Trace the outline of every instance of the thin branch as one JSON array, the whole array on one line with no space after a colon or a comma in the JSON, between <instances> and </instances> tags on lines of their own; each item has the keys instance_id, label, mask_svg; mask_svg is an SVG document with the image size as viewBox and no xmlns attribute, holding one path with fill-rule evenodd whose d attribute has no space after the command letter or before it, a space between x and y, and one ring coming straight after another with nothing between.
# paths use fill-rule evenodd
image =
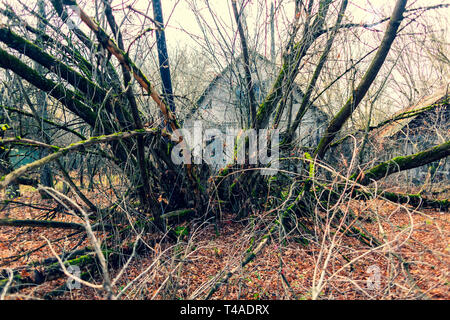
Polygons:
<instances>
[{"instance_id":1,"label":"thin branch","mask_svg":"<svg viewBox=\"0 0 450 320\"><path fill-rule=\"evenodd\" d=\"M126 132L120 132L98 137L91 137L90 139L86 140L79 141L68 146L63 148L60 148L55 152L47 156L28 164L23 166L0 178L0 190L4 188L19 177L24 174L43 165L59 158L71 152L97 144L117 140L130 138L135 136L140 135L156 134L158 131L157 127L153 129L140 129L132 131ZM164 134L163 132L160 133Z\"/></svg>"},{"instance_id":2,"label":"thin branch","mask_svg":"<svg viewBox=\"0 0 450 320\"><path fill-rule=\"evenodd\" d=\"M315 151L314 155L320 159L322 159L329 148L330 144L334 139L347 120L352 114L364 97L375 79L385 60L390 50L392 44L396 37L398 29L402 20L407 0L398 0L393 11L390 21L385 33L381 44L372 62L358 86L353 92L351 97L347 101L346 103L331 121L326 130Z\"/></svg>"}]
</instances>

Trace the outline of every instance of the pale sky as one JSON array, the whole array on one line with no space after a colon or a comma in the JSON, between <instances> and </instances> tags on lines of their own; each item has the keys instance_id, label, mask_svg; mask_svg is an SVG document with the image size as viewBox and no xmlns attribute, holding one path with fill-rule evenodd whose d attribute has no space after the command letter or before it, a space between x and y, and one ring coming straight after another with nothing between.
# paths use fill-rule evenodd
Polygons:
<instances>
[{"instance_id":1,"label":"pale sky","mask_svg":"<svg viewBox=\"0 0 450 320\"><path fill-rule=\"evenodd\" d=\"M202 37L202 35L194 14L193 15L194 4L196 4L196 9L213 25L204 0L162 0L164 18L167 25L166 31L168 45L173 46L177 43L182 42L195 43L187 39L186 33L182 29L191 34ZM369 23L377 21L382 17L390 14L395 2L394 0L354 0L349 2L346 16L352 19L353 22L362 22ZM271 3L280 8L277 14L278 19L277 24L278 29L282 28L281 24L287 24L286 19L292 20L293 16L293 1L273 0L249 0L245 10L247 17L247 21L249 32L252 33L257 25L261 27L261 23L257 24L258 8L262 9L264 15L269 12ZM229 27L234 23L230 1L224 0L210 0L209 3L215 14L223 21L223 25ZM445 3L450 3L450 1L440 0L410 0L407 7L415 7L428 6ZM145 8L148 4L148 0L134 0L136 7ZM450 15L450 9L439 9L440 13ZM115 0L118 4L123 0Z\"/></svg>"},{"instance_id":2,"label":"pale sky","mask_svg":"<svg viewBox=\"0 0 450 320\"><path fill-rule=\"evenodd\" d=\"M225 43L231 47L233 53L240 53L240 45L236 37L236 28L230 0L162 0L164 20L166 24L166 37L170 55L173 48L185 48L190 51L209 55L216 59L214 68L217 73L225 66L218 60L226 61L218 48ZM258 38L258 51L270 58L270 34L269 17L270 7L273 2L276 9L275 30L276 48L280 50L286 42L286 30L291 27L290 23L293 19L294 13L294 0L238 0L238 2L244 1L246 18L250 39ZM141 15L131 12L127 6L131 6L153 19L152 5L150 0L113 0L113 8L116 19L119 24L123 23L121 29L125 37L125 47L144 30L155 25ZM394 0L350 0L344 22L367 23L372 23L390 15L395 2ZM444 28L439 41L443 41L446 46L450 45L448 25L449 8L427 11L428 21L433 21L431 28ZM408 0L407 9L440 4L449 4L450 0ZM94 5L102 0L77 0L80 5L90 16L95 16ZM369 38L362 42L370 47L375 47L379 42L382 33L365 32L364 36ZM205 38L198 23L198 17L210 32L208 36L211 40L210 52L205 52ZM139 58L140 62L155 58L153 50L140 50L147 55ZM148 41L144 44L151 48L155 47L153 34L147 34ZM337 13L340 0L330 6L330 12ZM0 2L8 2L15 8L20 8L16 0L0 0ZM20 0L33 8L38 0ZM375 28L380 31L385 30L386 22ZM334 18L327 22L329 27L334 23ZM217 26L211 16L216 16ZM148 56L149 52L153 52L153 57ZM138 41L135 46L143 45ZM212 12L208 10L208 3ZM276 55L280 58L279 51ZM86 30L86 26L81 27ZM132 18L127 20L123 18Z\"/></svg>"},{"instance_id":3,"label":"pale sky","mask_svg":"<svg viewBox=\"0 0 450 320\"><path fill-rule=\"evenodd\" d=\"M207 2L220 23L220 30L232 39L235 31L235 22L232 13L231 0L161 0L163 8L164 19L166 24L166 35L168 46L173 48L181 44L195 48L197 46L195 38L202 39L203 35L197 21L195 12L202 16L207 25L216 28L206 4ZM275 34L278 41L283 40L284 32L293 18L293 0L237 0L245 3L245 13L250 37L255 36L255 32L259 32L259 37L270 38L269 17L270 7L273 2L276 9ZM389 16L395 1L391 0L350 0L346 14L347 21L371 23L377 21L382 17ZM116 19L121 22L125 13L129 13L128 6L135 8L153 18L151 0L113 0L112 4L115 11ZM434 5L445 3L450 3L450 0L408 0L408 8ZM102 2L99 0L77 0L81 7L90 14L94 16L93 4ZM441 16L450 16L450 9L438 9ZM35 6L37 0L20 0L31 7ZM16 8L18 0L0 0L10 4ZM330 11L337 11L336 5L340 5L340 1L332 4ZM143 27L152 27L151 23L147 19L148 24ZM137 18L136 13L130 13Z\"/></svg>"}]
</instances>

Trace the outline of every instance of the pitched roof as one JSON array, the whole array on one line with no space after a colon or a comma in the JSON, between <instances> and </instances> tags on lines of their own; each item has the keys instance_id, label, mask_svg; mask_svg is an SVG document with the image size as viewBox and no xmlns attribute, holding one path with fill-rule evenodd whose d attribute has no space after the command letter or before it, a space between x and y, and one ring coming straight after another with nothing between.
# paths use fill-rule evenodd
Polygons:
<instances>
[{"instance_id":1,"label":"pitched roof","mask_svg":"<svg viewBox=\"0 0 450 320\"><path fill-rule=\"evenodd\" d=\"M236 65L236 62L231 62L218 74L216 75L203 92L200 97L197 101L195 106L191 109L187 116L187 119L194 114L198 109L200 105L204 100L207 96L210 91L214 88L217 83L232 67ZM251 59L255 59L253 60L260 59L264 61L268 66L275 66L274 63L264 56L255 51L250 52ZM304 94L298 85L294 81L293 88L293 92L297 92L296 93L303 98ZM315 105L311 105L311 107L316 109L324 118L328 118L328 115ZM240 61L242 58L242 54L235 59L235 61Z\"/></svg>"},{"instance_id":2,"label":"pitched roof","mask_svg":"<svg viewBox=\"0 0 450 320\"><path fill-rule=\"evenodd\" d=\"M396 113L386 125L380 127L372 136L376 139L381 139L391 137L399 132L413 121L420 115L431 111L436 109L442 106L443 102L448 99L450 88L450 82L449 84L442 86L431 95L429 95L421 99L418 103L403 109ZM448 106L448 102L447 100L446 106Z\"/></svg>"},{"instance_id":3,"label":"pitched roof","mask_svg":"<svg viewBox=\"0 0 450 320\"><path fill-rule=\"evenodd\" d=\"M207 87L203 92L199 99L197 101L197 106L199 106L203 101L207 95L212 89L216 85L217 81L225 75L232 67L236 65L235 62L231 62L218 74L216 75ZM250 54L252 59L256 60L257 58L261 59L265 62L270 65L273 65L273 63L265 57L262 55L256 52L252 51ZM242 54L235 59L235 61L240 61L242 58Z\"/></svg>"}]
</instances>

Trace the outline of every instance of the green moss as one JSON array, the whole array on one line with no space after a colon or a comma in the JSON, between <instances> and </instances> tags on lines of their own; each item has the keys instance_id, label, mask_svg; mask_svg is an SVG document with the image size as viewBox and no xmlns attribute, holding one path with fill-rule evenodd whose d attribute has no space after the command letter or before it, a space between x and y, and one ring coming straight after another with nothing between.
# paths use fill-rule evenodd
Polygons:
<instances>
[{"instance_id":1,"label":"green moss","mask_svg":"<svg viewBox=\"0 0 450 320\"><path fill-rule=\"evenodd\" d=\"M181 209L183 210L178 210L166 213L166 214L161 215L161 217L162 219L174 217L180 217L185 216L189 214L195 213L195 210L191 209Z\"/></svg>"},{"instance_id":2,"label":"green moss","mask_svg":"<svg viewBox=\"0 0 450 320\"><path fill-rule=\"evenodd\" d=\"M177 226L175 229L175 234L180 237L185 237L189 235L189 229L187 227L181 226Z\"/></svg>"},{"instance_id":3,"label":"green moss","mask_svg":"<svg viewBox=\"0 0 450 320\"><path fill-rule=\"evenodd\" d=\"M93 261L94 257L93 255L83 255L83 256L70 260L69 260L64 263L66 266L71 265L76 265L80 267L88 264ZM59 262L55 262L48 267L49 270L55 270L60 269L60 265Z\"/></svg>"},{"instance_id":4,"label":"green moss","mask_svg":"<svg viewBox=\"0 0 450 320\"><path fill-rule=\"evenodd\" d=\"M219 176L223 176L221 177L228 175L229 171L229 170L228 168L224 168L220 170L219 175Z\"/></svg>"},{"instance_id":5,"label":"green moss","mask_svg":"<svg viewBox=\"0 0 450 320\"><path fill-rule=\"evenodd\" d=\"M305 158L310 161L309 166L309 176L311 179L314 178L315 174L315 167L313 159L309 153L307 152L305 152Z\"/></svg>"},{"instance_id":6,"label":"green moss","mask_svg":"<svg viewBox=\"0 0 450 320\"><path fill-rule=\"evenodd\" d=\"M13 279L11 284L13 285L15 282L22 283L24 280L20 274L15 274L14 276L13 274ZM9 281L8 277L7 279L4 279L0 280L0 291L2 291L5 286L6 286Z\"/></svg>"}]
</instances>

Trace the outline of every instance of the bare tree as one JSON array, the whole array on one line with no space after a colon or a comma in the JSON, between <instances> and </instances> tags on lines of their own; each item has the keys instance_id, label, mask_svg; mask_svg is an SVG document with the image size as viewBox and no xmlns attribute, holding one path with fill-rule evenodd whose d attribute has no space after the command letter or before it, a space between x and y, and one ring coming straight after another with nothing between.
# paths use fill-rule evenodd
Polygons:
<instances>
[{"instance_id":1,"label":"bare tree","mask_svg":"<svg viewBox=\"0 0 450 320\"><path fill-rule=\"evenodd\" d=\"M216 11L210 1L189 1L202 36L196 39L202 56L195 63L208 62L220 71L227 65L246 90L241 97L243 108L239 110L245 127L260 129L281 128L281 148L301 170L293 173L282 169L276 179L261 175L260 169L250 164L229 164L217 174L205 164L190 164L185 153L183 166L175 164L171 156L176 145L190 152L187 139L178 133L186 113L196 109L194 100L199 97L201 85L189 86L195 77L211 79L202 72L213 68L200 66L191 78L178 69L177 62L194 58L185 52L170 58L173 78L164 70L158 73L156 67L168 68L168 53L160 48L157 62L154 43L163 36L162 13L155 2L155 18L149 17L150 3L145 10L131 6L115 8L115 2L106 0L93 3L71 0L50 0L45 11L43 0L36 3L38 10L23 3L18 9L3 2L0 12L10 24L0 24L0 68L4 70L7 90L20 90L17 100L4 103L0 109L1 123L21 128L11 120L12 115L29 118L37 124L41 134L24 136L2 132L0 143L4 149L19 145L42 150L40 159L14 169L1 170L0 190L12 183L30 183L36 171L46 167L43 191L48 191L59 204L59 209L78 214L84 224L46 223L0 220L0 225L17 226L35 224L52 228L84 229L96 254L84 260L89 265L97 261L101 266L103 284L94 288L103 288L107 298L114 298L116 281L110 279L107 262L122 241L138 225L140 232L153 233L180 242L182 231L174 225L183 221L213 221L217 225L222 210L234 211L242 219L261 209L275 214L268 227L240 264L204 288L205 298L209 298L237 272L255 258L276 233L281 241L294 232L301 233L302 238L323 242L313 283L313 298L317 298L325 284L339 272L325 280L326 268L342 234L332 236L331 228L356 230L349 214L338 207L348 200L383 196L402 205L407 203L447 209L449 202L370 189L368 186L395 173L416 168L446 158L450 153L450 144L447 140L424 150L376 162L377 154L367 164L363 161L369 135L381 111L375 108L376 102L389 103L388 97L393 88L401 87L401 94L412 102L417 96L413 91L417 85L410 69L412 63L403 54L409 46L409 28L421 21L420 16L449 6L407 7L407 0L397 0L390 14L370 24L354 23L348 16L349 1L319 0L284 2L274 7L272 15L264 2L232 1L228 3L230 24ZM273 81L260 101L256 98L253 54L266 43L263 30L274 39L275 30L268 31L270 22L284 41L277 59L272 59ZM318 102L329 102L330 119L319 142L312 146L299 145L297 137L306 113ZM342 137L361 122L365 133L362 142L343 160L348 164L344 170L330 155ZM434 63L432 69L446 73L448 62L445 41L433 39L427 54ZM48 169L54 162L53 173L63 179L72 193L84 207L52 188ZM107 205L90 197L81 185L84 170L89 171L92 189L112 195ZM183 267L173 259L172 268L154 297L170 285L176 286L175 272ZM111 231L113 239L104 248L100 247L94 233L95 228ZM44 269L47 273L68 275L64 261L57 255L61 269ZM301 101L293 108L293 92L297 85L302 90ZM423 47L418 39L421 35L413 37L417 54ZM360 231L358 239L367 244L371 238ZM256 17L252 23L245 14L253 9ZM183 256L189 256L193 249L189 244ZM9 74L14 74L19 83L10 82ZM234 65L240 61L243 66L243 73ZM288 118L286 127L279 125L284 117ZM376 247L390 246L391 242L386 241ZM71 166L60 162L65 158L70 160ZM36 284L39 279L21 279ZM284 277L283 284L289 289L289 282ZM10 287L9 277L2 288ZM155 63L144 63L149 56ZM327 230L318 235L319 226ZM174 83L173 92L167 80ZM424 84L426 76L418 76Z\"/></svg>"}]
</instances>

